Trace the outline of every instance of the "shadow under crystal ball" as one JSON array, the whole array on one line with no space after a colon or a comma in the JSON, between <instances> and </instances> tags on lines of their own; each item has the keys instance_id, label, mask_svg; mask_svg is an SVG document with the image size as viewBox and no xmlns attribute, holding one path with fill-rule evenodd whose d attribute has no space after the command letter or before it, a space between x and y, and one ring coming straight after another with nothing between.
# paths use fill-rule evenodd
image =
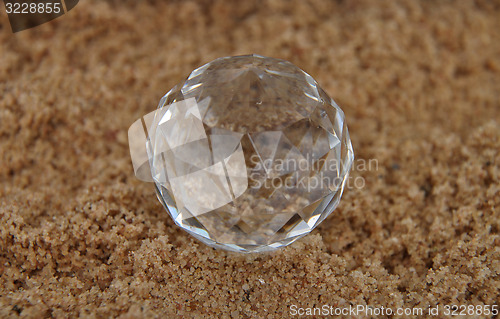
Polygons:
<instances>
[{"instance_id":1,"label":"shadow under crystal ball","mask_svg":"<svg viewBox=\"0 0 500 319\"><path fill-rule=\"evenodd\" d=\"M201 241L211 246L239 252L257 252L271 250L286 246L310 232L332 212L339 203L353 160L353 152L343 111L321 88L311 76L287 61L255 55L218 58L193 71L185 81L177 85L163 97L149 127L148 152L151 176L155 184L158 197L177 225Z\"/></svg>"}]
</instances>

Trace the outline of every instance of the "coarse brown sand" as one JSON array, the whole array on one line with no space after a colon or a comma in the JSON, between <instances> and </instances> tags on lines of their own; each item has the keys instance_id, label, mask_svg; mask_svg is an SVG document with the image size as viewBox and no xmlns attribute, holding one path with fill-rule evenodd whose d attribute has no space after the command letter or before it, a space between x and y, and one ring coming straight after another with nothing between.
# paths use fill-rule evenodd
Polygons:
<instances>
[{"instance_id":1,"label":"coarse brown sand","mask_svg":"<svg viewBox=\"0 0 500 319\"><path fill-rule=\"evenodd\" d=\"M297 308L329 306L418 307L440 306L440 318L445 305L491 305L500 302L500 1L367 1L278 0L246 1L106 1L86 0L60 19L13 35L4 12L0 17L0 318L85 317L158 318L287 318ZM134 178L128 149L127 129L134 120L154 109L162 95L196 67L221 56L255 53L289 60L312 75L345 111L357 160L372 160L371 167L357 164L339 208L311 234L285 249L271 254L241 255L214 250L196 241L175 226L157 200L152 186Z\"/></svg>"}]
</instances>

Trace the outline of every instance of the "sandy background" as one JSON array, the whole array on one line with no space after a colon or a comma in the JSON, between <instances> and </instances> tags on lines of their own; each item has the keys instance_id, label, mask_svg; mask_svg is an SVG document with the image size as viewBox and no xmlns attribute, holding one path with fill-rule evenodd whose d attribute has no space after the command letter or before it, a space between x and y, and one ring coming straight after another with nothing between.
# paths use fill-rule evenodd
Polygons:
<instances>
[{"instance_id":1,"label":"sandy background","mask_svg":"<svg viewBox=\"0 0 500 319\"><path fill-rule=\"evenodd\" d=\"M4 11L0 19L0 317L139 317L288 318L290 307L369 305L389 307L423 307L452 304L479 305L500 302L500 98L500 1L492 1L284 1L97 1L87 0L61 18L34 29L12 34ZM377 159L379 168L353 171L353 178L364 177L365 187L347 189L338 209L308 237L275 254L245 256L216 251L194 240L173 224L156 198L152 185L135 180L128 151L127 130L132 121L154 109L162 95L195 68L219 56L253 53L287 59L311 74L345 110L357 159Z\"/></svg>"}]
</instances>

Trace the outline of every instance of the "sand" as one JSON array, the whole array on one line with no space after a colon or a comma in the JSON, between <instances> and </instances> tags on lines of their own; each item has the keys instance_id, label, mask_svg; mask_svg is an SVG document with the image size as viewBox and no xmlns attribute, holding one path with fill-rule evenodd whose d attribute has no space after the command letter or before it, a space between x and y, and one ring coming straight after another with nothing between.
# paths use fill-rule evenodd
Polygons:
<instances>
[{"instance_id":1,"label":"sand","mask_svg":"<svg viewBox=\"0 0 500 319\"><path fill-rule=\"evenodd\" d=\"M283 1L87 1L81 2L66 15L34 29L12 34L6 14L0 14L0 317L50 318L99 317L144 318L285 318L293 315L293 309L328 306L341 308L362 305L374 307L440 307L439 318L444 316L445 305L491 305L500 302L500 14L500 1ZM271 254L241 255L214 250L196 241L176 226L158 202L151 184L139 182L134 176L128 149L127 128L138 118L154 109L162 95L193 69L217 57L253 53L289 60L312 75L345 111L357 160L371 161L372 166L357 165L337 210L309 235L283 250Z\"/></svg>"}]
</instances>

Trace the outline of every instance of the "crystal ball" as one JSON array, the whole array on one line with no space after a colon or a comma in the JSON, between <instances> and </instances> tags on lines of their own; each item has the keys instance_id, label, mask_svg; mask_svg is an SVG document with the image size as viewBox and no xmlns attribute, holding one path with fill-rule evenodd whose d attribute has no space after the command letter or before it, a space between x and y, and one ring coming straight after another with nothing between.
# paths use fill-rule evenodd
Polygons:
<instances>
[{"instance_id":1,"label":"crystal ball","mask_svg":"<svg viewBox=\"0 0 500 319\"><path fill-rule=\"evenodd\" d=\"M212 247L241 252L262 252L284 247L310 232L336 208L343 192L354 157L353 151L343 111L324 91L311 76L287 61L255 55L219 58L194 70L184 81L173 88L161 99L150 128L149 153L151 173L158 197L176 224L196 238Z\"/></svg>"}]
</instances>

